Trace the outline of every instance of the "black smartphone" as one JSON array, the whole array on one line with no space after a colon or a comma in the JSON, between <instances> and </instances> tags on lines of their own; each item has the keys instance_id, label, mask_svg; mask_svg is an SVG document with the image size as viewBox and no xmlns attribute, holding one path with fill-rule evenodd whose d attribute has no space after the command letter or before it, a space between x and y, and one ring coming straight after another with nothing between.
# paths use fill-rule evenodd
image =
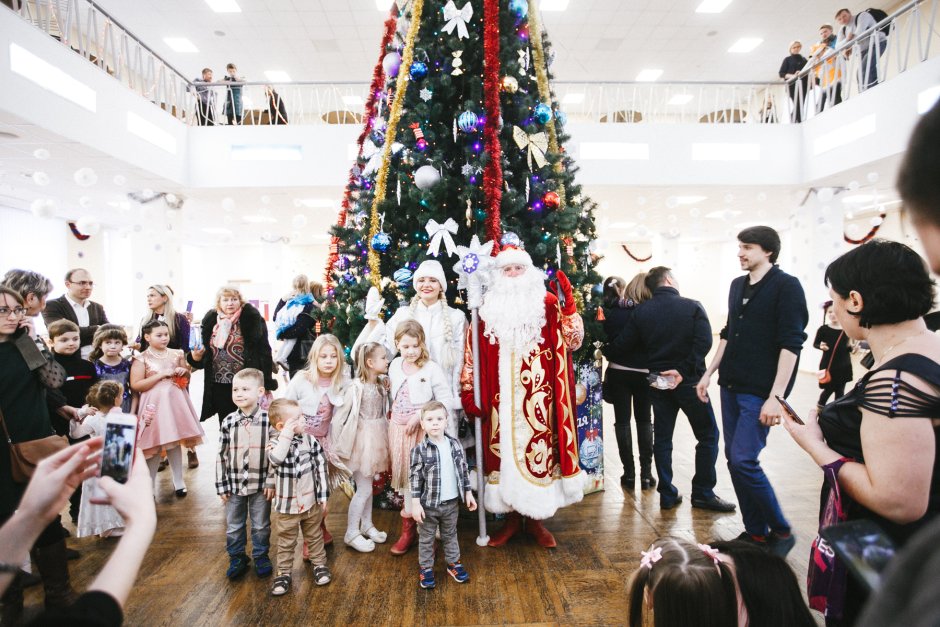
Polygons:
<instances>
[{"instance_id":1,"label":"black smartphone","mask_svg":"<svg viewBox=\"0 0 940 627\"><path fill-rule=\"evenodd\" d=\"M895 555L896 546L876 522L866 519L859 519L835 525L822 529L820 534L824 541L834 550L836 554L848 567L854 577L871 592L880 588L883 570Z\"/></svg>"},{"instance_id":2,"label":"black smartphone","mask_svg":"<svg viewBox=\"0 0 940 627\"><path fill-rule=\"evenodd\" d=\"M776 395L775 397L781 405L786 413L790 416L793 421L800 425L805 425L805 423L798 415L789 403L780 395Z\"/></svg>"}]
</instances>

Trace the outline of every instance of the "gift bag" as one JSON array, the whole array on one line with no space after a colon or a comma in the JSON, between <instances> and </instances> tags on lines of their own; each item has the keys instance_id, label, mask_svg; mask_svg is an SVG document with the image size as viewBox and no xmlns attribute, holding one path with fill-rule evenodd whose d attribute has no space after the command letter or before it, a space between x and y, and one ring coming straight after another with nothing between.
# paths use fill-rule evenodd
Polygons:
<instances>
[{"instance_id":1,"label":"gift bag","mask_svg":"<svg viewBox=\"0 0 940 627\"><path fill-rule=\"evenodd\" d=\"M812 543L807 584L807 590L810 608L822 612L827 618L840 619L843 613L847 582L847 567L835 554L834 549L818 534ZM842 496L837 477L838 467L825 467L825 484L828 489L827 497L820 514L820 529L847 521L847 509L849 505L849 496Z\"/></svg>"}]
</instances>

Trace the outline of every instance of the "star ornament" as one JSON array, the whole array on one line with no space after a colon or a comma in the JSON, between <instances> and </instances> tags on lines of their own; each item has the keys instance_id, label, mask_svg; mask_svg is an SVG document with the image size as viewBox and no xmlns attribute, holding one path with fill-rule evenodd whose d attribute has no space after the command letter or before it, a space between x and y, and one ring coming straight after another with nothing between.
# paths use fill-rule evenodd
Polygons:
<instances>
[{"instance_id":1,"label":"star ornament","mask_svg":"<svg viewBox=\"0 0 940 627\"><path fill-rule=\"evenodd\" d=\"M491 255L495 243L491 240L481 244L477 235L473 235L469 246L456 246L458 260L453 269L458 275L458 289L466 289L470 287L471 279L475 282L485 282L487 274L495 263L495 259Z\"/></svg>"},{"instance_id":2,"label":"star ornament","mask_svg":"<svg viewBox=\"0 0 940 627\"><path fill-rule=\"evenodd\" d=\"M426 102L430 100L433 96L433 92L427 88L422 88L419 93L419 97Z\"/></svg>"}]
</instances>

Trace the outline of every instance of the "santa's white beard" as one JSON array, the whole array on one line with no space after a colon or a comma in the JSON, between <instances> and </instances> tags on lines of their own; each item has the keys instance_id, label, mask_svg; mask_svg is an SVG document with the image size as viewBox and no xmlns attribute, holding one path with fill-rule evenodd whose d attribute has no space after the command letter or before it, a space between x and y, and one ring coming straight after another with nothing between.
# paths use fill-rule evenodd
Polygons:
<instances>
[{"instance_id":1,"label":"santa's white beard","mask_svg":"<svg viewBox=\"0 0 940 627\"><path fill-rule=\"evenodd\" d=\"M486 323L485 334L492 341L498 341L501 347L513 350L520 354L527 355L533 351L541 340L542 329L546 323L546 317L544 300L546 295L545 274L533 267L529 267L525 274L515 277L507 277L499 273L485 294L484 303L480 309L480 317Z\"/></svg>"}]
</instances>

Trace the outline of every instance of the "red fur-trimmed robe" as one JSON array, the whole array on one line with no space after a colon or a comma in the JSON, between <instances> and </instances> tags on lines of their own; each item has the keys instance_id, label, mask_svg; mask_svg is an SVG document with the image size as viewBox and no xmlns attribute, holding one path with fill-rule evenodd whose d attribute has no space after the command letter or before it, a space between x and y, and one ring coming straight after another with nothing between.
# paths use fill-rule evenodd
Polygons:
<instances>
[{"instance_id":1,"label":"red fur-trimmed robe","mask_svg":"<svg viewBox=\"0 0 940 627\"><path fill-rule=\"evenodd\" d=\"M478 412L474 406L473 379L474 366L469 332L461 381L461 400L468 415L482 415L483 465L487 480L484 499L486 510L497 513L515 512L539 520L552 517L557 509L583 500L583 475L579 465L576 415L569 345L576 345L575 330L581 319L563 321L557 298L549 292L545 296L546 321L538 349L527 357L503 350L484 335L485 323L481 322L479 331L481 407Z\"/></svg>"}]
</instances>

